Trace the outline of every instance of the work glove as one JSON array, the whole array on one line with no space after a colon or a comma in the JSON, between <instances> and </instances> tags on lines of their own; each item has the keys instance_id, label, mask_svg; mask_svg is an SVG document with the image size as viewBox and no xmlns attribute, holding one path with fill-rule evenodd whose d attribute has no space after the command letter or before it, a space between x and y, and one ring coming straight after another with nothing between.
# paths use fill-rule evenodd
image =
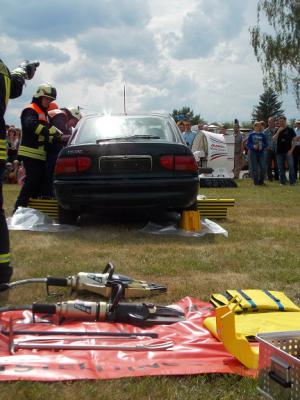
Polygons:
<instances>
[{"instance_id":1,"label":"work glove","mask_svg":"<svg viewBox=\"0 0 300 400\"><path fill-rule=\"evenodd\" d=\"M56 126L51 126L49 129L49 143L57 143L61 142L62 138L62 132L55 127Z\"/></svg>"},{"instance_id":2,"label":"work glove","mask_svg":"<svg viewBox=\"0 0 300 400\"><path fill-rule=\"evenodd\" d=\"M24 79L29 80L31 80L33 77L35 73L36 69L40 64L38 61L30 62L27 60L26 60L22 62L19 67L15 69L12 73L15 74L21 75Z\"/></svg>"},{"instance_id":3,"label":"work glove","mask_svg":"<svg viewBox=\"0 0 300 400\"><path fill-rule=\"evenodd\" d=\"M57 130L55 126L51 126L49 129L49 135L50 135L54 136L57 132Z\"/></svg>"}]
</instances>

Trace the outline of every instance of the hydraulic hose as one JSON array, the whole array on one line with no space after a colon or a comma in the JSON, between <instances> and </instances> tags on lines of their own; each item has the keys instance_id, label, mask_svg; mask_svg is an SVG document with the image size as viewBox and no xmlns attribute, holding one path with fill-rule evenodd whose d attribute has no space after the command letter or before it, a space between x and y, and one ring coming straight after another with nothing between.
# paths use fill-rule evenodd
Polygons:
<instances>
[{"instance_id":1,"label":"hydraulic hose","mask_svg":"<svg viewBox=\"0 0 300 400\"><path fill-rule=\"evenodd\" d=\"M0 313L13 311L17 311L32 310L32 305L16 305L12 306L0 307Z\"/></svg>"}]
</instances>

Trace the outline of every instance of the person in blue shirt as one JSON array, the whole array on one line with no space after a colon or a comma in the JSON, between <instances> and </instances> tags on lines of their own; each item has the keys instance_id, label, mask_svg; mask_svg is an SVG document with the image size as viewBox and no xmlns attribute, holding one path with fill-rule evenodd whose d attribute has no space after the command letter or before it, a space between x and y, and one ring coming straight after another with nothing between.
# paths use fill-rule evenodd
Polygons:
<instances>
[{"instance_id":1,"label":"person in blue shirt","mask_svg":"<svg viewBox=\"0 0 300 400\"><path fill-rule=\"evenodd\" d=\"M188 121L184 121L184 131L182 134L182 136L188 147L191 148L195 137L197 133L191 130L191 123Z\"/></svg>"},{"instance_id":2,"label":"person in blue shirt","mask_svg":"<svg viewBox=\"0 0 300 400\"><path fill-rule=\"evenodd\" d=\"M250 156L252 172L252 177L255 185L265 185L264 180L265 175L266 171L266 167L265 150L268 146L266 137L262 131L262 126L260 121L256 121L253 126L254 130L250 134L248 138L247 145L248 151L250 151Z\"/></svg>"}]
</instances>

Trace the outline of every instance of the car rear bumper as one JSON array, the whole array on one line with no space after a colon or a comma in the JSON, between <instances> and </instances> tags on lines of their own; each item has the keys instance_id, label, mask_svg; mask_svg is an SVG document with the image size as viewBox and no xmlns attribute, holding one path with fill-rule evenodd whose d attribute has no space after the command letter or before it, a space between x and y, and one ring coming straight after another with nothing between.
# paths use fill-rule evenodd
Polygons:
<instances>
[{"instance_id":1,"label":"car rear bumper","mask_svg":"<svg viewBox=\"0 0 300 400\"><path fill-rule=\"evenodd\" d=\"M172 180L167 181L163 179L143 180L132 182L128 180L102 182L91 180L78 181L66 180L55 180L54 184L56 197L63 208L78 210L84 210L104 208L118 208L147 207L177 209L189 207L195 203L199 188L199 184L198 175L196 177Z\"/></svg>"}]
</instances>

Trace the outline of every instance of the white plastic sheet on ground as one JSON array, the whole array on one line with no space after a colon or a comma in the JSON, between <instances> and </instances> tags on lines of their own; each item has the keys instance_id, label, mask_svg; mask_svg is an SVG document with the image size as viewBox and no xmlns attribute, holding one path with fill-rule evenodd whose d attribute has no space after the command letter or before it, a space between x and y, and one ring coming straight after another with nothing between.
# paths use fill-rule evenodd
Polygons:
<instances>
[{"instance_id":1,"label":"white plastic sheet on ground","mask_svg":"<svg viewBox=\"0 0 300 400\"><path fill-rule=\"evenodd\" d=\"M7 218L8 230L22 230L44 232L58 232L73 231L79 228L74 226L68 225L61 225L56 223L47 215L38 210L30 208L23 207L19 207L13 215L12 217Z\"/></svg>"},{"instance_id":2,"label":"white plastic sheet on ground","mask_svg":"<svg viewBox=\"0 0 300 400\"><path fill-rule=\"evenodd\" d=\"M163 226L153 223L149 222L141 231L143 232L160 235L175 235L187 237L202 237L208 234L221 234L228 238L228 232L218 224L208 219L201 219L201 231L197 232L187 231L179 228L177 224L171 224L167 226Z\"/></svg>"}]
</instances>

